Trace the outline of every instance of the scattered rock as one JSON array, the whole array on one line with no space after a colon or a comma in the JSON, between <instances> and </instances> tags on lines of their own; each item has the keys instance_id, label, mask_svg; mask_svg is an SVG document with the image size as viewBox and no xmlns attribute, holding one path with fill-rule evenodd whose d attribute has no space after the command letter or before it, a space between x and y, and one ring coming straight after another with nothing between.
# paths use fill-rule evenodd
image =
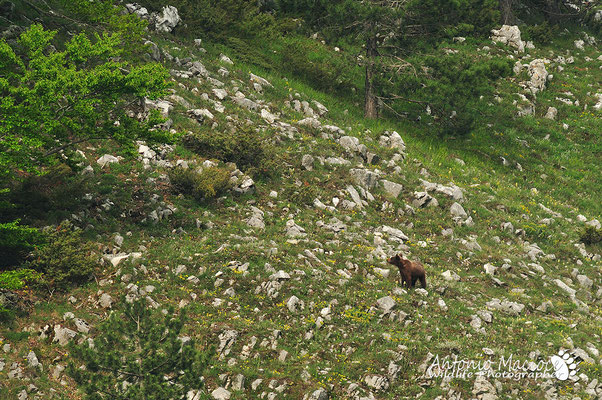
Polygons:
<instances>
[{"instance_id":1,"label":"scattered rock","mask_svg":"<svg viewBox=\"0 0 602 400\"><path fill-rule=\"evenodd\" d=\"M310 154L305 154L302 158L301 163L303 168L309 171L311 171L313 170L314 160L313 156L309 155Z\"/></svg>"},{"instance_id":2,"label":"scattered rock","mask_svg":"<svg viewBox=\"0 0 602 400\"><path fill-rule=\"evenodd\" d=\"M99 302L102 308L111 308L112 305L114 301L110 295L106 293L103 293L100 298L100 300Z\"/></svg>"},{"instance_id":3,"label":"scattered rock","mask_svg":"<svg viewBox=\"0 0 602 400\"><path fill-rule=\"evenodd\" d=\"M460 280L460 276L456 273L452 271L448 270L442 273L442 277L447 281L458 281Z\"/></svg>"},{"instance_id":4,"label":"scattered rock","mask_svg":"<svg viewBox=\"0 0 602 400\"><path fill-rule=\"evenodd\" d=\"M108 164L115 163L119 163L119 162L121 158L120 157L116 157L108 154L105 154L97 160L97 162L101 167L105 167Z\"/></svg>"},{"instance_id":5,"label":"scattered rock","mask_svg":"<svg viewBox=\"0 0 602 400\"><path fill-rule=\"evenodd\" d=\"M502 301L496 298L495 298L485 304L487 307L494 310L498 310L514 315L519 315L524 309L526 305L514 302L511 302L507 300Z\"/></svg>"},{"instance_id":6,"label":"scattered rock","mask_svg":"<svg viewBox=\"0 0 602 400\"><path fill-rule=\"evenodd\" d=\"M395 300L391 297L390 296L386 296L381 298L377 300L377 305L383 312L387 313L391 311L391 310L395 308L396 304Z\"/></svg>"},{"instance_id":7,"label":"scattered rock","mask_svg":"<svg viewBox=\"0 0 602 400\"><path fill-rule=\"evenodd\" d=\"M496 389L494 385L487 381L484 375L478 375L475 380L473 387L472 393L477 399L486 400L494 400L498 399Z\"/></svg>"},{"instance_id":8,"label":"scattered rock","mask_svg":"<svg viewBox=\"0 0 602 400\"><path fill-rule=\"evenodd\" d=\"M401 184L393 182L386 180L382 180L379 182L381 182L385 191L391 196L395 198L398 198L401 193L403 189L403 187Z\"/></svg>"},{"instance_id":9,"label":"scattered rock","mask_svg":"<svg viewBox=\"0 0 602 400\"><path fill-rule=\"evenodd\" d=\"M567 293L570 297L574 297L576 293L576 290L570 287L560 279L555 279L554 281L558 287Z\"/></svg>"},{"instance_id":10,"label":"scattered rock","mask_svg":"<svg viewBox=\"0 0 602 400\"><path fill-rule=\"evenodd\" d=\"M369 375L365 377L365 383L370 387L376 390L383 391L388 389L390 385L389 379L387 377L379 375Z\"/></svg>"},{"instance_id":11,"label":"scattered rock","mask_svg":"<svg viewBox=\"0 0 602 400\"><path fill-rule=\"evenodd\" d=\"M535 96L539 92L544 90L549 76L545 66L544 60L540 59L536 59L531 61L528 69L530 77L528 84L531 91Z\"/></svg>"},{"instance_id":12,"label":"scattered rock","mask_svg":"<svg viewBox=\"0 0 602 400\"><path fill-rule=\"evenodd\" d=\"M456 218L463 219L467 218L468 216L464 209L459 203L455 202L454 202L450 208L450 214L451 212L453 218L456 219Z\"/></svg>"},{"instance_id":13,"label":"scattered rock","mask_svg":"<svg viewBox=\"0 0 602 400\"><path fill-rule=\"evenodd\" d=\"M298 225L297 225L293 219L291 219L287 221L286 226L286 236L290 238L294 238L303 237L307 236L305 229Z\"/></svg>"},{"instance_id":14,"label":"scattered rock","mask_svg":"<svg viewBox=\"0 0 602 400\"><path fill-rule=\"evenodd\" d=\"M455 201L462 202L464 199L464 197L462 189L456 185L450 183L450 186L446 186L441 184L436 183L432 183L422 179L419 179L424 187L426 192L434 191L445 195L455 200Z\"/></svg>"},{"instance_id":15,"label":"scattered rock","mask_svg":"<svg viewBox=\"0 0 602 400\"><path fill-rule=\"evenodd\" d=\"M497 269L498 268L489 263L486 263L483 267L486 274L490 275L494 275Z\"/></svg>"},{"instance_id":16,"label":"scattered rock","mask_svg":"<svg viewBox=\"0 0 602 400\"><path fill-rule=\"evenodd\" d=\"M558 111L555 107L549 107L545 116L543 117L547 119L555 120L557 115Z\"/></svg>"},{"instance_id":17,"label":"scattered rock","mask_svg":"<svg viewBox=\"0 0 602 400\"><path fill-rule=\"evenodd\" d=\"M491 31L493 35L491 39L495 42L499 42L510 46L516 48L520 53L524 52L525 46L524 42L521 39L521 33L519 27L515 26L504 25L499 29L494 29Z\"/></svg>"},{"instance_id":18,"label":"scattered rock","mask_svg":"<svg viewBox=\"0 0 602 400\"><path fill-rule=\"evenodd\" d=\"M263 211L253 206L251 206L251 210L252 214L250 217L245 220L248 226L258 229L265 229L264 215Z\"/></svg>"},{"instance_id":19,"label":"scattered rock","mask_svg":"<svg viewBox=\"0 0 602 400\"><path fill-rule=\"evenodd\" d=\"M426 192L414 192L414 199L412 202L412 206L416 207L417 208L424 208L429 206L433 207L437 207L439 204L437 200Z\"/></svg>"},{"instance_id":20,"label":"scattered rock","mask_svg":"<svg viewBox=\"0 0 602 400\"><path fill-rule=\"evenodd\" d=\"M309 396L307 400L328 400L329 398L327 391L324 389L320 389L316 390Z\"/></svg>"},{"instance_id":21,"label":"scattered rock","mask_svg":"<svg viewBox=\"0 0 602 400\"><path fill-rule=\"evenodd\" d=\"M28 365L33 368L42 368L42 366L37 357L35 353L36 352L30 351L27 356Z\"/></svg>"},{"instance_id":22,"label":"scattered rock","mask_svg":"<svg viewBox=\"0 0 602 400\"><path fill-rule=\"evenodd\" d=\"M164 6L161 13L154 15L154 25L155 29L159 32L169 33L178 25L181 20L176 7L170 6Z\"/></svg>"},{"instance_id":23,"label":"scattered rock","mask_svg":"<svg viewBox=\"0 0 602 400\"><path fill-rule=\"evenodd\" d=\"M289 311L294 313L303 310L304 306L304 302L302 301L297 297L293 295L289 299L286 304Z\"/></svg>"},{"instance_id":24,"label":"scattered rock","mask_svg":"<svg viewBox=\"0 0 602 400\"><path fill-rule=\"evenodd\" d=\"M58 344L62 346L66 346L77 334L76 332L70 329L63 327L60 325L54 325L54 337L53 342L58 342Z\"/></svg>"},{"instance_id":25,"label":"scattered rock","mask_svg":"<svg viewBox=\"0 0 602 400\"><path fill-rule=\"evenodd\" d=\"M350 169L350 174L354 182L358 185L366 189L372 189L377 185L379 173L377 172L365 169Z\"/></svg>"},{"instance_id":26,"label":"scattered rock","mask_svg":"<svg viewBox=\"0 0 602 400\"><path fill-rule=\"evenodd\" d=\"M231 396L231 392L222 387L220 387L211 392L213 399L220 400L229 400Z\"/></svg>"}]
</instances>

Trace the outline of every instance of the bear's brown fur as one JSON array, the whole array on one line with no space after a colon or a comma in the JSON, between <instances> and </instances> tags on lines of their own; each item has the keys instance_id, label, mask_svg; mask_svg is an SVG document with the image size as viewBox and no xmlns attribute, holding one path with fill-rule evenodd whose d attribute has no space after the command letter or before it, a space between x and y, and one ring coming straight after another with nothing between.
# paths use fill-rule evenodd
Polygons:
<instances>
[{"instance_id":1,"label":"bear's brown fur","mask_svg":"<svg viewBox=\"0 0 602 400\"><path fill-rule=\"evenodd\" d=\"M405 259L401 253L391 257L387 261L388 263L398 267L400 274L400 285L402 280L407 286L408 289L414 287L417 280L420 280L422 288L426 288L426 274L423 266L421 263L412 261Z\"/></svg>"}]
</instances>

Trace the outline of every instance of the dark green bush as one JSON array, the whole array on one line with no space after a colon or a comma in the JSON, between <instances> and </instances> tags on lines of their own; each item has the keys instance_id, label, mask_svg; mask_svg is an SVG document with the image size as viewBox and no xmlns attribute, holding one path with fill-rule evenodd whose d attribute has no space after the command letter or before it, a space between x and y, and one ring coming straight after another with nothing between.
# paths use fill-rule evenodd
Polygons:
<instances>
[{"instance_id":1,"label":"dark green bush","mask_svg":"<svg viewBox=\"0 0 602 400\"><path fill-rule=\"evenodd\" d=\"M318 90L340 93L349 93L354 86L353 81L354 63L339 54L335 53L324 48L320 42L294 39L288 39L281 52L281 65L286 65L288 70L296 76Z\"/></svg>"},{"instance_id":2,"label":"dark green bush","mask_svg":"<svg viewBox=\"0 0 602 400\"><path fill-rule=\"evenodd\" d=\"M524 40L532 40L537 44L544 45L549 43L551 39L555 36L556 32L555 26L549 24L548 21L544 21L544 22L536 25L532 25L524 29L525 35Z\"/></svg>"},{"instance_id":3,"label":"dark green bush","mask_svg":"<svg viewBox=\"0 0 602 400\"><path fill-rule=\"evenodd\" d=\"M229 182L230 178L230 171L222 168L213 167L209 168L204 168L199 172L191 168L187 169L179 168L175 168L169 171L168 175L174 192L191 196L200 201L211 199L221 195L227 191L231 186Z\"/></svg>"},{"instance_id":4,"label":"dark green bush","mask_svg":"<svg viewBox=\"0 0 602 400\"><path fill-rule=\"evenodd\" d=\"M143 298L130 304L122 300L123 309L112 313L108 318L97 326L98 334L94 339L94 347L85 341L80 345L70 344L72 360L68 365L67 372L80 386L88 400L116 399L145 400L186 399L188 390L200 390L203 386L203 373L210 364L213 348L201 351L194 339L183 337L183 330L186 319L183 311L176 315L172 306L164 316L161 311L150 308Z\"/></svg>"},{"instance_id":5,"label":"dark green bush","mask_svg":"<svg viewBox=\"0 0 602 400\"><path fill-rule=\"evenodd\" d=\"M183 137L183 144L188 148L204 158L215 159L225 162L231 162L236 163L237 167L243 170L253 167L260 168L262 164L268 156L266 145L258 133L249 128L238 130L235 134L214 131L210 132L201 132L187 135Z\"/></svg>"},{"instance_id":6,"label":"dark green bush","mask_svg":"<svg viewBox=\"0 0 602 400\"><path fill-rule=\"evenodd\" d=\"M8 223L0 223L0 270L10 266L15 266L22 260L28 251L32 250L35 245L41 237L39 230L25 225L21 225L19 220L16 220Z\"/></svg>"},{"instance_id":7,"label":"dark green bush","mask_svg":"<svg viewBox=\"0 0 602 400\"><path fill-rule=\"evenodd\" d=\"M442 37L450 37L460 35L489 35L490 30L499 24L500 18L499 2L494 0L413 0L408 4L408 16L410 23L417 25L417 29L427 34L426 40L436 40Z\"/></svg>"},{"instance_id":8,"label":"dark green bush","mask_svg":"<svg viewBox=\"0 0 602 400\"><path fill-rule=\"evenodd\" d=\"M18 270L7 271L0 273L0 321L5 322L11 322L17 313L23 311L24 299L20 294L14 291L26 289L28 284L35 283L40 280L42 274L30 269L16 269Z\"/></svg>"},{"instance_id":9,"label":"dark green bush","mask_svg":"<svg viewBox=\"0 0 602 400\"><path fill-rule=\"evenodd\" d=\"M299 186L292 184L286 187L284 191L285 197L293 204L300 206L312 205L315 198L317 198L319 193L317 186L310 184L306 182L306 183Z\"/></svg>"},{"instance_id":10,"label":"dark green bush","mask_svg":"<svg viewBox=\"0 0 602 400\"><path fill-rule=\"evenodd\" d=\"M588 245L602 242L602 229L598 229L593 226L586 226L582 231L580 235L580 241Z\"/></svg>"},{"instance_id":11,"label":"dark green bush","mask_svg":"<svg viewBox=\"0 0 602 400\"><path fill-rule=\"evenodd\" d=\"M12 183L13 187L9 196L9 200L14 205L11 211L15 216L26 215L29 222L41 221L44 223L56 216L55 222L63 219L82 208L81 198L86 191L89 181L66 164L61 163L46 169L42 175L32 175Z\"/></svg>"},{"instance_id":12,"label":"dark green bush","mask_svg":"<svg viewBox=\"0 0 602 400\"><path fill-rule=\"evenodd\" d=\"M278 32L278 26L273 15L261 12L257 0L142 0L138 2L152 11L157 11L167 5L175 6L184 22L176 28L176 32L198 36L200 32L220 40L224 40L232 36L237 36L242 38L267 37L272 36Z\"/></svg>"},{"instance_id":13,"label":"dark green bush","mask_svg":"<svg viewBox=\"0 0 602 400\"><path fill-rule=\"evenodd\" d=\"M511 60L499 58L476 60L461 53L442 56L438 54L418 55L409 60L415 65L422 65L423 69L419 74L409 73L400 74L380 83L382 87L390 88L393 98L397 95L414 102L406 102L402 101L395 103L396 108L402 111L415 113L429 122L434 120L437 133L445 135L464 135L470 133L486 108L486 104L492 95L494 87L492 83L498 79L509 75L512 71L512 64ZM427 118L424 113L428 104L431 110L431 118ZM393 81L393 85L386 86L389 81Z\"/></svg>"},{"instance_id":14,"label":"dark green bush","mask_svg":"<svg viewBox=\"0 0 602 400\"><path fill-rule=\"evenodd\" d=\"M91 279L98 265L98 261L91 244L85 242L81 237L81 231L75 230L72 224L66 222L53 229L45 229L46 243L36 248L33 252L30 261L24 266L44 274L40 282L49 288L65 289L68 285L83 283Z\"/></svg>"}]
</instances>

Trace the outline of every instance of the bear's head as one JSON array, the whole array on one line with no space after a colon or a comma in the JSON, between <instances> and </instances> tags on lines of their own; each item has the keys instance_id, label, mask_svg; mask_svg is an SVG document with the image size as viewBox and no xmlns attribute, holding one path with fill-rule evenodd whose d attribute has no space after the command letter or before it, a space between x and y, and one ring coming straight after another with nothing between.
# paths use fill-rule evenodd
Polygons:
<instances>
[{"instance_id":1,"label":"bear's head","mask_svg":"<svg viewBox=\"0 0 602 400\"><path fill-rule=\"evenodd\" d=\"M387 261L388 263L394 265L398 267L402 267L404 265L403 260L404 262L404 258L402 254L400 253L390 257Z\"/></svg>"}]
</instances>

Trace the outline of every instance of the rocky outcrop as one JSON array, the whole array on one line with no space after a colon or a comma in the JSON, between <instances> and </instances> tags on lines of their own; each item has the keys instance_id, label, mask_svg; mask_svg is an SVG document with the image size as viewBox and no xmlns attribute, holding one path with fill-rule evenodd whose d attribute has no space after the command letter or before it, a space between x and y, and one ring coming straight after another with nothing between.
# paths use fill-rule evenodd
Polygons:
<instances>
[{"instance_id":1,"label":"rocky outcrop","mask_svg":"<svg viewBox=\"0 0 602 400\"><path fill-rule=\"evenodd\" d=\"M524 52L525 48L525 43L521 39L521 34L520 30L518 26L503 25L500 29L492 29L492 40L512 47L516 49L520 52Z\"/></svg>"}]
</instances>

